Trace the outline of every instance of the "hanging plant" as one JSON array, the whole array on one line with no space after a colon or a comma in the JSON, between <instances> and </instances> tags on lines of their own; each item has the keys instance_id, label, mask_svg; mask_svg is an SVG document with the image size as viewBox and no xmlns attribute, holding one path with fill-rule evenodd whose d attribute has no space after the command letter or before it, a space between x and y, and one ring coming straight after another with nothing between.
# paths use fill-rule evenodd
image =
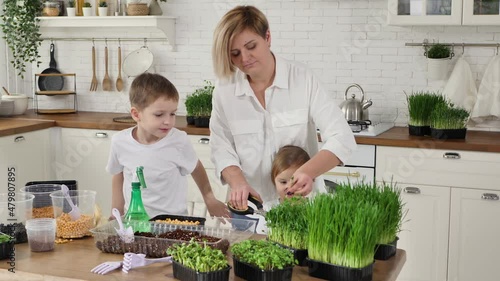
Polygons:
<instances>
[{"instance_id":1,"label":"hanging plant","mask_svg":"<svg viewBox=\"0 0 500 281\"><path fill-rule=\"evenodd\" d=\"M23 78L26 70L26 64L36 62L38 67L40 63L39 58L38 48L41 44L41 35L39 31L39 19L37 18L41 13L41 0L4 0L1 26L2 27L3 37L6 41L13 56L11 63L17 71L17 74Z\"/></svg>"}]
</instances>

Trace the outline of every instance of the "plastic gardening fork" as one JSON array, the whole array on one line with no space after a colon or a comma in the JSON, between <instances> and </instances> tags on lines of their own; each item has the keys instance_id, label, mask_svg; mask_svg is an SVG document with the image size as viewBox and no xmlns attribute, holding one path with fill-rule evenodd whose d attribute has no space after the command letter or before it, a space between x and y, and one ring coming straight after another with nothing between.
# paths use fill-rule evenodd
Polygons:
<instances>
[{"instance_id":1,"label":"plastic gardening fork","mask_svg":"<svg viewBox=\"0 0 500 281\"><path fill-rule=\"evenodd\" d=\"M125 229L120 215L119 209L113 208L112 211L113 216L115 217L119 225L119 229L115 228L115 229L122 240L126 243L132 243L134 240L134 232L131 226L126 227Z\"/></svg>"},{"instance_id":2,"label":"plastic gardening fork","mask_svg":"<svg viewBox=\"0 0 500 281\"><path fill-rule=\"evenodd\" d=\"M81 213L78 207L74 204L69 195L69 191L68 187L64 184L62 184L61 189L66 200L70 206L71 207L71 211L68 213L73 221L75 221L79 219L81 215Z\"/></svg>"},{"instance_id":3,"label":"plastic gardening fork","mask_svg":"<svg viewBox=\"0 0 500 281\"><path fill-rule=\"evenodd\" d=\"M100 274L103 275L108 273L109 272L119 268L122 266L122 262L115 261L111 261L109 262L105 262L98 265L92 269L91 270L92 273Z\"/></svg>"},{"instance_id":4,"label":"plastic gardening fork","mask_svg":"<svg viewBox=\"0 0 500 281\"><path fill-rule=\"evenodd\" d=\"M162 258L150 259L145 258L145 254L126 253L125 252L123 261L122 270L123 272L128 273L129 270L133 268L140 267L148 265L155 263L162 262L170 263L173 261L172 260L171 256L166 257Z\"/></svg>"}]
</instances>

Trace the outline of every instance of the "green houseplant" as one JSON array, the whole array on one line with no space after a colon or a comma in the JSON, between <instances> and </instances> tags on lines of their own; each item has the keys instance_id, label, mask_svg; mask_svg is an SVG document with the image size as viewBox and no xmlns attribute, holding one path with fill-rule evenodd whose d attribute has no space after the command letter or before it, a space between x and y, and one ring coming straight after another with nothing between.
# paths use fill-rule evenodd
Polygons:
<instances>
[{"instance_id":1,"label":"green houseplant","mask_svg":"<svg viewBox=\"0 0 500 281\"><path fill-rule=\"evenodd\" d=\"M426 48L426 52L428 60L428 78L436 80L443 80L447 77L448 71L448 67L450 59L451 59L452 53L449 46L438 43Z\"/></svg>"},{"instance_id":2,"label":"green houseplant","mask_svg":"<svg viewBox=\"0 0 500 281\"><path fill-rule=\"evenodd\" d=\"M425 91L418 91L410 94L406 94L407 105L409 118L408 122L410 135L418 135L416 136L430 135L430 117L431 113L435 106L439 104L445 103L445 99L441 94L437 92Z\"/></svg>"},{"instance_id":3,"label":"green houseplant","mask_svg":"<svg viewBox=\"0 0 500 281\"><path fill-rule=\"evenodd\" d=\"M305 197L296 197L287 198L280 204L270 209L266 215L266 221L268 229L268 239L281 245L288 248L294 254L294 258L298 261L298 265L302 266L306 266L307 248L308 230L307 209L309 200Z\"/></svg>"},{"instance_id":4,"label":"green houseplant","mask_svg":"<svg viewBox=\"0 0 500 281\"><path fill-rule=\"evenodd\" d=\"M13 248L14 246L14 239L10 236L1 232L0 233L0 260L2 259L6 259L10 258L10 256L14 254Z\"/></svg>"},{"instance_id":5,"label":"green houseplant","mask_svg":"<svg viewBox=\"0 0 500 281\"><path fill-rule=\"evenodd\" d=\"M453 103L448 102L443 104L438 105L432 112L431 117L431 137L438 139L465 139L467 129L466 128L467 124L470 114L467 110L459 107L455 107Z\"/></svg>"},{"instance_id":6,"label":"green houseplant","mask_svg":"<svg viewBox=\"0 0 500 281\"><path fill-rule=\"evenodd\" d=\"M202 246L200 243L196 242L192 239L189 243L175 244L171 247L167 249L167 253L173 257L173 268L174 278L185 281L194 280L192 281L200 280L207 281L212 280L216 281L220 280L223 281L229 279L229 272L231 268L228 264L225 256L220 249L215 249L208 246L206 244Z\"/></svg>"},{"instance_id":7,"label":"green houseplant","mask_svg":"<svg viewBox=\"0 0 500 281\"><path fill-rule=\"evenodd\" d=\"M1 16L1 25L4 38L12 54L12 59L10 62L16 70L17 74L23 79L27 64L36 62L38 68L40 63L38 49L41 44L41 35L39 31L39 20L37 17L41 15L42 6L41 1L37 0L24 1L10 0L3 0L3 12Z\"/></svg>"},{"instance_id":8,"label":"green houseplant","mask_svg":"<svg viewBox=\"0 0 500 281\"><path fill-rule=\"evenodd\" d=\"M205 85L201 87L196 89L192 94L187 96L185 103L187 114L187 118L188 124L193 124L198 127L209 127L209 121L212 109L212 95L214 88L214 86L209 80L204 80Z\"/></svg>"},{"instance_id":9,"label":"green houseplant","mask_svg":"<svg viewBox=\"0 0 500 281\"><path fill-rule=\"evenodd\" d=\"M66 9L67 11L67 15L68 17L72 17L76 16L76 11L75 4L74 0L69 0L68 3L68 5Z\"/></svg>"},{"instance_id":10,"label":"green houseplant","mask_svg":"<svg viewBox=\"0 0 500 281\"><path fill-rule=\"evenodd\" d=\"M291 280L293 267L296 263L292 253L288 250L279 246L271 241L263 240L247 240L236 243L231 246L231 251L233 255L234 274L239 277L249 280L280 280L287 281Z\"/></svg>"}]
</instances>

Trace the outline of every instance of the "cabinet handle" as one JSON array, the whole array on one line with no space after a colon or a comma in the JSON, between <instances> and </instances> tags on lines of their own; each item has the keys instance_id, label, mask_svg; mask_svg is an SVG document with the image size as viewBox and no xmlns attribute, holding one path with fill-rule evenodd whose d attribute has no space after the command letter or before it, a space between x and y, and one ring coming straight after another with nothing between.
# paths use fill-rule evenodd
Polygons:
<instances>
[{"instance_id":1,"label":"cabinet handle","mask_svg":"<svg viewBox=\"0 0 500 281\"><path fill-rule=\"evenodd\" d=\"M108 134L104 132L99 132L95 133L95 136L98 138L107 138L108 136Z\"/></svg>"},{"instance_id":2,"label":"cabinet handle","mask_svg":"<svg viewBox=\"0 0 500 281\"><path fill-rule=\"evenodd\" d=\"M208 138L200 138L198 142L201 144L209 144L210 139Z\"/></svg>"},{"instance_id":3,"label":"cabinet handle","mask_svg":"<svg viewBox=\"0 0 500 281\"><path fill-rule=\"evenodd\" d=\"M14 142L18 142L23 141L25 140L24 136L17 136L19 137L15 137Z\"/></svg>"},{"instance_id":4,"label":"cabinet handle","mask_svg":"<svg viewBox=\"0 0 500 281\"><path fill-rule=\"evenodd\" d=\"M499 200L499 196L497 194L491 193L483 193L481 197L482 199L487 200Z\"/></svg>"},{"instance_id":5,"label":"cabinet handle","mask_svg":"<svg viewBox=\"0 0 500 281\"><path fill-rule=\"evenodd\" d=\"M417 187L405 187L404 190L405 193L414 194L420 194L421 192L419 188Z\"/></svg>"},{"instance_id":6,"label":"cabinet handle","mask_svg":"<svg viewBox=\"0 0 500 281\"><path fill-rule=\"evenodd\" d=\"M461 157L459 153L451 152L447 152L443 154L443 158L448 159L461 159Z\"/></svg>"},{"instance_id":7,"label":"cabinet handle","mask_svg":"<svg viewBox=\"0 0 500 281\"><path fill-rule=\"evenodd\" d=\"M358 172L349 173L337 172L327 172L323 175L335 176L352 177L358 178L362 175Z\"/></svg>"}]
</instances>

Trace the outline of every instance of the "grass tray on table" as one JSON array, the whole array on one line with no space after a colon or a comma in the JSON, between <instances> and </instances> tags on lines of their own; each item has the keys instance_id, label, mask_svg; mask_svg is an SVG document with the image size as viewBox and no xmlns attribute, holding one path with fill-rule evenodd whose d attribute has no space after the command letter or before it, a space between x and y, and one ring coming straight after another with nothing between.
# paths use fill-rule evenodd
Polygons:
<instances>
[{"instance_id":1,"label":"grass tray on table","mask_svg":"<svg viewBox=\"0 0 500 281\"><path fill-rule=\"evenodd\" d=\"M142 253L149 257L154 258L163 257L167 256L166 250L173 244L187 242L194 236L196 240L202 243L206 243L209 247L220 249L225 254L231 244L247 239L252 235L255 228L256 221L240 219L216 218L207 218L207 225L182 225L152 222L137 222L141 225L141 229L149 229L149 231L135 232L133 243L126 243L121 240L114 228L119 228L117 221L112 221L91 230L95 241L96 247L103 252L108 253L123 254L127 252L138 253ZM249 227L241 231L241 224L245 224ZM232 227L237 224L239 226L238 231Z\"/></svg>"}]
</instances>

